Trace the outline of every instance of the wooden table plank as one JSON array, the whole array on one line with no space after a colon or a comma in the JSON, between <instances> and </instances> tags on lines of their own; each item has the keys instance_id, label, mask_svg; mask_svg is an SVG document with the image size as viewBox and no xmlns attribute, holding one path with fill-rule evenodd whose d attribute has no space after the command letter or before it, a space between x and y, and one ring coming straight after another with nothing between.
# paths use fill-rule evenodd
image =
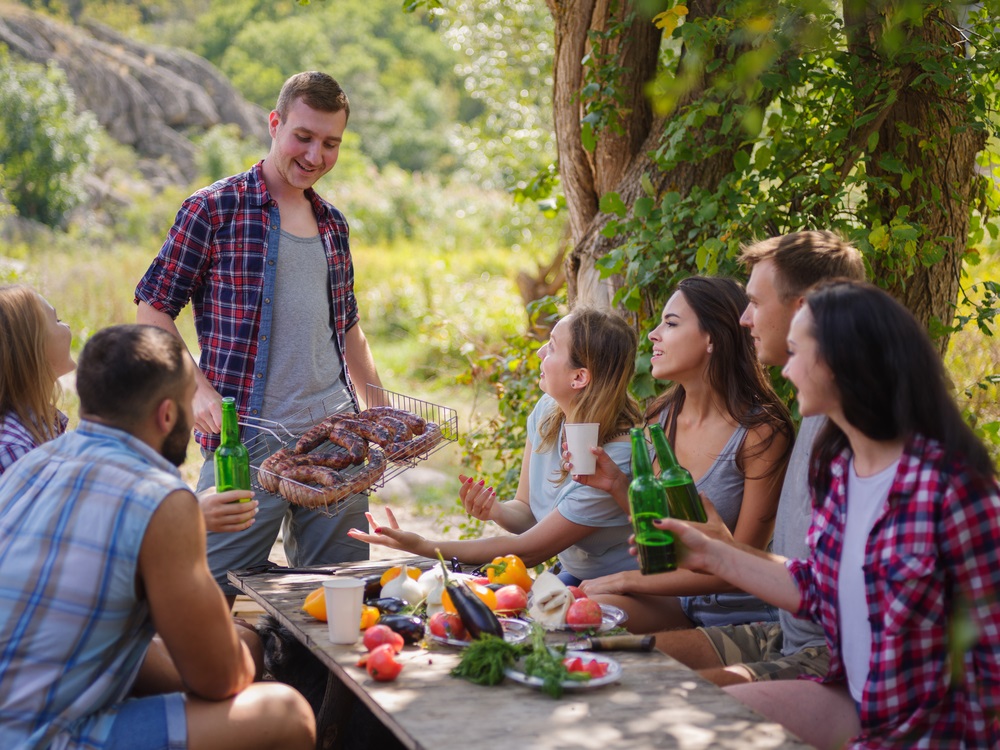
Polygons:
<instances>
[{"instance_id":1,"label":"wooden table plank","mask_svg":"<svg viewBox=\"0 0 1000 750\"><path fill-rule=\"evenodd\" d=\"M398 738L404 746L413 750L466 750L471 746L529 748L560 750L618 747L640 750L659 748L698 750L705 748L730 748L742 750L808 748L776 723L766 721L670 657L658 652L650 654L619 652L609 654L623 665L621 681L596 689L567 692L557 701L512 680L495 687L482 687L448 675L460 658L459 649L433 644L428 649L408 645L399 658L406 665L397 680L378 684L355 664L364 651L363 645L340 646L329 643L326 626L300 610L304 596L330 576L322 574L264 574L243 578L230 573L230 580L294 633Z\"/></svg>"}]
</instances>

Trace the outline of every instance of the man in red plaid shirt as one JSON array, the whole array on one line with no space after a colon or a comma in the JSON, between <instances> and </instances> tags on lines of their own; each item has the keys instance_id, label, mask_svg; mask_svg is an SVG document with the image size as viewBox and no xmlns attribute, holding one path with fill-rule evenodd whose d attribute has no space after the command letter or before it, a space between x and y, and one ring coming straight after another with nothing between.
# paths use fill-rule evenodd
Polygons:
<instances>
[{"instance_id":1,"label":"man in red plaid shirt","mask_svg":"<svg viewBox=\"0 0 1000 750\"><path fill-rule=\"evenodd\" d=\"M277 422L296 433L308 427L319 407L326 413L359 407L354 384L382 385L359 319L347 223L342 213L317 195L312 186L335 166L350 112L347 96L334 78L320 72L303 72L286 81L268 121L272 141L268 156L249 170L199 190L184 202L163 246L136 288L137 322L156 325L180 337L174 318L192 302L200 353L194 428L206 458L197 489L214 485L212 458L221 426L221 397L234 396L241 420ZM368 559L368 546L346 536L347 529L365 523L366 497L352 498L335 518L289 505L278 496L258 496L257 517L246 531L208 534L208 555L213 574L232 601L237 592L226 581L226 571L265 562L281 526L287 558L292 566Z\"/></svg>"}]
</instances>

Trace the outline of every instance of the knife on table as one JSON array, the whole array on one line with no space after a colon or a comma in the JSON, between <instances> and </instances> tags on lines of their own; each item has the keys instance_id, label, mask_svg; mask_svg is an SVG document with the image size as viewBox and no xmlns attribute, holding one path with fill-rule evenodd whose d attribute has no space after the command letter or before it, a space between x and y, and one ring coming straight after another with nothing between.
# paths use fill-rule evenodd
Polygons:
<instances>
[{"instance_id":1,"label":"knife on table","mask_svg":"<svg viewBox=\"0 0 1000 750\"><path fill-rule=\"evenodd\" d=\"M566 647L569 650L604 651L635 651L648 652L654 649L655 641L655 635L624 635L598 636L579 639L568 643Z\"/></svg>"}]
</instances>

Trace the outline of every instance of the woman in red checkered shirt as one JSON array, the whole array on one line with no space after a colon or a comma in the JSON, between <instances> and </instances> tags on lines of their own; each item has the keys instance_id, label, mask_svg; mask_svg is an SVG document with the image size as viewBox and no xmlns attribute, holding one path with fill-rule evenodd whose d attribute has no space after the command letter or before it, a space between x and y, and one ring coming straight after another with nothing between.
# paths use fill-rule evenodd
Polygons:
<instances>
[{"instance_id":1,"label":"woman in red checkered shirt","mask_svg":"<svg viewBox=\"0 0 1000 750\"><path fill-rule=\"evenodd\" d=\"M830 418L813 451L811 475L815 511L807 538L812 556L801 561L751 554L678 521L662 521L688 549L683 566L714 573L780 607L822 624L831 655L830 671L820 682L782 681L737 685L726 690L819 748L998 748L1000 742L1000 490L990 455L963 420L950 395L943 365L924 329L903 306L873 285L835 280L812 290L793 320L788 338L789 360L783 372L795 386L802 416L823 414Z\"/></svg>"}]
</instances>

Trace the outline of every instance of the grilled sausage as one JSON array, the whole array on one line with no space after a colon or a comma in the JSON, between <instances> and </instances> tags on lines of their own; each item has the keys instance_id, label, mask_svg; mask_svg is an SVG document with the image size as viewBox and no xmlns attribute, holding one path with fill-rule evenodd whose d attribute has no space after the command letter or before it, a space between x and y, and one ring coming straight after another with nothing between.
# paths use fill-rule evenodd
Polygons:
<instances>
[{"instance_id":1,"label":"grilled sausage","mask_svg":"<svg viewBox=\"0 0 1000 750\"><path fill-rule=\"evenodd\" d=\"M386 450L387 456L393 460L400 460L412 458L428 451L444 438L437 423L428 422L423 434L406 441L392 443Z\"/></svg>"},{"instance_id":2,"label":"grilled sausage","mask_svg":"<svg viewBox=\"0 0 1000 750\"><path fill-rule=\"evenodd\" d=\"M337 422L328 433L327 438L330 442L346 450L353 457L353 463L360 463L365 460L368 454L368 443L364 438L347 428L342 426L344 422Z\"/></svg>"},{"instance_id":3,"label":"grilled sausage","mask_svg":"<svg viewBox=\"0 0 1000 750\"><path fill-rule=\"evenodd\" d=\"M384 426L378 422L359 419L344 419L337 423L338 429L345 429L354 432L368 440L384 447L386 445L392 442L392 433Z\"/></svg>"},{"instance_id":4,"label":"grilled sausage","mask_svg":"<svg viewBox=\"0 0 1000 750\"><path fill-rule=\"evenodd\" d=\"M373 421L380 421L381 417L388 416L406 423L415 436L423 434L427 423L425 419L416 414L405 410L388 407L371 407L360 414L358 418L367 419Z\"/></svg>"},{"instance_id":5,"label":"grilled sausage","mask_svg":"<svg viewBox=\"0 0 1000 750\"><path fill-rule=\"evenodd\" d=\"M368 489L381 478L385 470L385 454L378 448L371 448L368 457L368 463L357 473L349 476L323 467L313 466L291 467L282 478L279 485L280 494L288 501L307 508L315 508L335 504L353 495ZM304 483L318 484L319 488L308 486Z\"/></svg>"},{"instance_id":6,"label":"grilled sausage","mask_svg":"<svg viewBox=\"0 0 1000 750\"><path fill-rule=\"evenodd\" d=\"M329 432L340 419L339 415L334 415L326 418L307 430L298 440L294 449L294 453L303 454L313 451L328 439Z\"/></svg>"}]
</instances>

